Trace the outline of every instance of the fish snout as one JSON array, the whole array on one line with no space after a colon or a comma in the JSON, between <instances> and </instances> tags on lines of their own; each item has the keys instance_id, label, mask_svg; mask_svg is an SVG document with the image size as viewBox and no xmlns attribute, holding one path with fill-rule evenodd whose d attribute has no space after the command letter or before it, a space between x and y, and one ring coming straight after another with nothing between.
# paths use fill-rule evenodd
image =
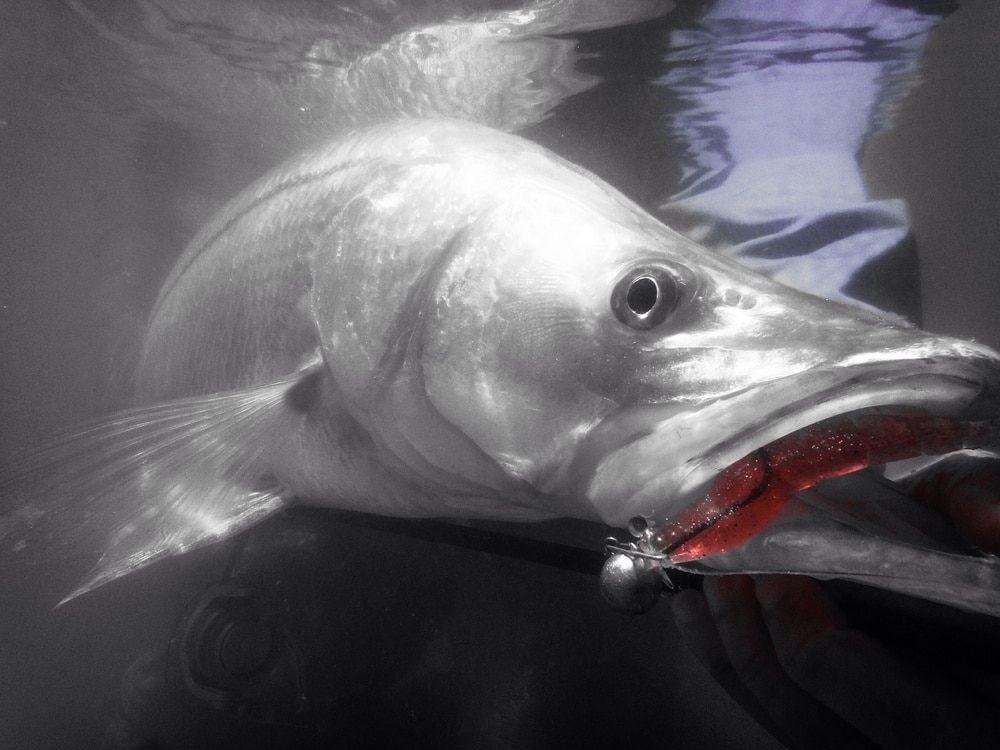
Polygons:
<instances>
[{"instance_id":1,"label":"fish snout","mask_svg":"<svg viewBox=\"0 0 1000 750\"><path fill-rule=\"evenodd\" d=\"M913 343L903 345L899 350L904 362L912 361L912 372L917 373L925 369L930 372L936 372L965 386L968 390L967 400L953 416L963 419L974 420L993 419L1000 415L1000 354L991 348L977 342L924 332L917 329L912 329L917 338Z\"/></svg>"}]
</instances>

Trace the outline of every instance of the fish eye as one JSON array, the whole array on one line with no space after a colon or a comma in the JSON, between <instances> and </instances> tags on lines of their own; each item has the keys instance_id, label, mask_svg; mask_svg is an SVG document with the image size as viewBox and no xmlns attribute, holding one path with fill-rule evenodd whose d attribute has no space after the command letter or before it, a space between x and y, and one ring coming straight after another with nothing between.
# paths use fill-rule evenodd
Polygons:
<instances>
[{"instance_id":1,"label":"fish eye","mask_svg":"<svg viewBox=\"0 0 1000 750\"><path fill-rule=\"evenodd\" d=\"M680 288L677 279L664 268L649 267L631 271L618 281L613 291L611 303L612 309L619 321L637 330L648 330L662 323L676 307L680 297Z\"/></svg>"}]
</instances>

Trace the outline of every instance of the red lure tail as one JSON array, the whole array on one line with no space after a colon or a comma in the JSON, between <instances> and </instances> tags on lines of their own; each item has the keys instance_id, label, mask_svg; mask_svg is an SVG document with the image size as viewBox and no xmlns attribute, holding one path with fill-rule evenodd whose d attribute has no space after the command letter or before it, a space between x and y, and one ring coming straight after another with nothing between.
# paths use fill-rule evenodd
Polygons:
<instances>
[{"instance_id":1,"label":"red lure tail","mask_svg":"<svg viewBox=\"0 0 1000 750\"><path fill-rule=\"evenodd\" d=\"M842 417L816 424L780 439L742 458L724 470L716 479L706 495L648 536L643 545L645 551L665 554L671 562L680 563L724 552L742 544L766 526L794 494L830 478L850 473L871 465L882 464L927 454L936 455L981 445L997 427L991 422L960 422L946 417L866 414L853 418Z\"/></svg>"}]
</instances>

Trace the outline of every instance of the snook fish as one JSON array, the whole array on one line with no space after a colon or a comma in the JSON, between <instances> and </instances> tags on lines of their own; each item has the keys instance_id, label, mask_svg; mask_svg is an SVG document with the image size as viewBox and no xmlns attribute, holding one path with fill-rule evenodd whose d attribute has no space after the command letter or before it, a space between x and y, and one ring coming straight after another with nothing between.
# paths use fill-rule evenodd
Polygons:
<instances>
[{"instance_id":1,"label":"snook fish","mask_svg":"<svg viewBox=\"0 0 1000 750\"><path fill-rule=\"evenodd\" d=\"M2 489L20 502L0 520L0 538L13 555L33 559L58 553L99 555L95 569L72 595L80 594L153 561L225 538L294 502L393 515L517 520L574 517L621 527L637 516L655 529L693 507L722 472L755 451L826 419L947 419L947 424L980 424L997 414L1000 356L983 346L921 332L903 322L796 292L684 239L591 174L518 137L458 121L414 119L357 133L275 170L236 198L194 239L167 280L152 313L136 379L138 406L68 434L14 462ZM754 534L684 563L708 571L783 570L852 578L981 611L1000 613L1000 569L992 558L958 554L932 540L857 522L831 504L794 501Z\"/></svg>"}]
</instances>

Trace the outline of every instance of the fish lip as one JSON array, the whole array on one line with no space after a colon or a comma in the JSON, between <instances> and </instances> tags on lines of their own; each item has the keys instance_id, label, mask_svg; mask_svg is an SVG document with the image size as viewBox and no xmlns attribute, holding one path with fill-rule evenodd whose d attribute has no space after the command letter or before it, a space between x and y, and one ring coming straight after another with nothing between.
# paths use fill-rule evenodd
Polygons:
<instances>
[{"instance_id":1,"label":"fish lip","mask_svg":"<svg viewBox=\"0 0 1000 750\"><path fill-rule=\"evenodd\" d=\"M596 467L586 494L606 523L621 527L638 515L657 525L702 495L718 473L744 456L780 438L830 418L877 409L889 414L905 410L969 420L995 416L1000 410L1000 359L987 350L977 350L972 358L953 356L916 359L894 359L811 370L730 394L684 412L677 407L652 407L661 410L662 419L641 437L625 441L608 452L610 460ZM638 477L618 502L610 501L609 482L600 478L618 456L622 465L634 464L631 474ZM712 435L710 429L681 450L678 436L689 421L692 434L697 434L697 422L721 419L723 424L737 422L724 434ZM648 459L656 455L681 455L667 470L642 473L642 468L626 457L637 450ZM789 400L788 393L805 390L805 395Z\"/></svg>"}]
</instances>

